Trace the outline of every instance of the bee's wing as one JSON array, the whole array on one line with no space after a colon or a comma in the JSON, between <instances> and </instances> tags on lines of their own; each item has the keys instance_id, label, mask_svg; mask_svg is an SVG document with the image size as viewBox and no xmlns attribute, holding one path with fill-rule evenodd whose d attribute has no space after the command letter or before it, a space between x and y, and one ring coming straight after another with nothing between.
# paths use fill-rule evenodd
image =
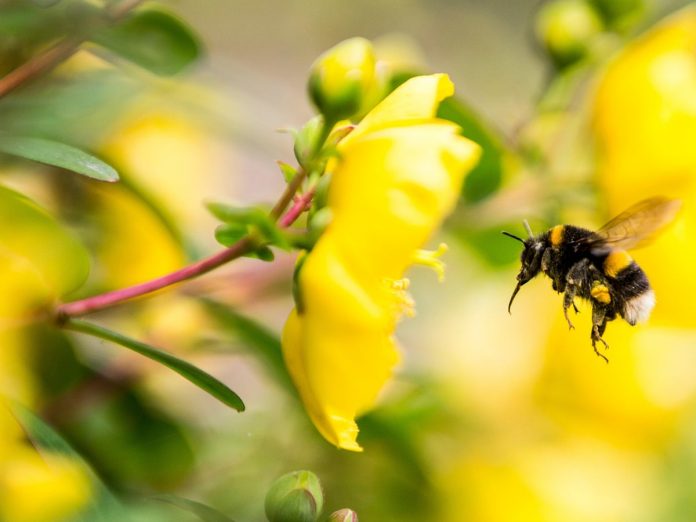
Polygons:
<instances>
[{"instance_id":1,"label":"bee's wing","mask_svg":"<svg viewBox=\"0 0 696 522\"><path fill-rule=\"evenodd\" d=\"M643 246L648 243L664 228L674 219L681 206L681 201L677 199L670 199L662 197L655 197L640 201L612 219L598 230L591 241L591 248L593 253L598 254L605 253L613 249L633 249Z\"/></svg>"}]
</instances>

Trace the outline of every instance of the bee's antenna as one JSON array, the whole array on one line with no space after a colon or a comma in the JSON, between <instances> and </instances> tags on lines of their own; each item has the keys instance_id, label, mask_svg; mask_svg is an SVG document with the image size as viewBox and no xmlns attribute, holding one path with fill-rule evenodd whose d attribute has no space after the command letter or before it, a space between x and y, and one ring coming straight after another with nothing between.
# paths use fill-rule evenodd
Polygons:
<instances>
[{"instance_id":1,"label":"bee's antenna","mask_svg":"<svg viewBox=\"0 0 696 522\"><path fill-rule=\"evenodd\" d=\"M525 243L524 240L519 237L505 231L501 231L502 234L512 238L521 242L524 244Z\"/></svg>"},{"instance_id":2,"label":"bee's antenna","mask_svg":"<svg viewBox=\"0 0 696 522\"><path fill-rule=\"evenodd\" d=\"M528 234L530 238L534 235L529 224L527 220L523 220L523 225Z\"/></svg>"}]
</instances>

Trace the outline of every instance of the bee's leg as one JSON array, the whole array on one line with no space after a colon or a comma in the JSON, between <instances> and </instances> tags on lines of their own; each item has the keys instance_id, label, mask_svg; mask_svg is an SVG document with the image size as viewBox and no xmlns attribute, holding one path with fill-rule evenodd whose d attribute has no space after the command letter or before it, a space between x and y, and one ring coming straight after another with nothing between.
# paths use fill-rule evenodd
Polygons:
<instances>
[{"instance_id":1,"label":"bee's leg","mask_svg":"<svg viewBox=\"0 0 696 522\"><path fill-rule=\"evenodd\" d=\"M585 277L588 270L588 261L585 259L573 265L566 275L565 282L565 290L563 307L564 315L570 329L574 329L574 326L568 316L568 310L571 304L576 314L579 311L575 304L574 299L581 287L582 282Z\"/></svg>"},{"instance_id":2,"label":"bee's leg","mask_svg":"<svg viewBox=\"0 0 696 522\"><path fill-rule=\"evenodd\" d=\"M574 303L574 299L576 292L576 285L567 285L564 295L563 306L563 310L564 316L567 322L570 329L574 329L574 326L570 320L568 316L568 308L572 305L577 314L577 309Z\"/></svg>"},{"instance_id":3,"label":"bee's leg","mask_svg":"<svg viewBox=\"0 0 696 522\"><path fill-rule=\"evenodd\" d=\"M608 358L597 350L596 342L601 342L607 350L610 347L602 337L606 327L607 320L606 313L606 308L593 304L593 309L592 320L593 324L591 336L594 352L608 363Z\"/></svg>"}]
</instances>

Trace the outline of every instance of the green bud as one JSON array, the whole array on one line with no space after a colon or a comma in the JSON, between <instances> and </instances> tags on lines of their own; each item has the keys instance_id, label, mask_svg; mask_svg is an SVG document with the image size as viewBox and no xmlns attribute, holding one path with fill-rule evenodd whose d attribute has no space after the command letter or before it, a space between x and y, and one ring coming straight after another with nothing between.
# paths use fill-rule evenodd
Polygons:
<instances>
[{"instance_id":1,"label":"green bud","mask_svg":"<svg viewBox=\"0 0 696 522\"><path fill-rule=\"evenodd\" d=\"M587 55L594 37L600 34L603 29L602 21L596 9L586 0L554 0L543 5L537 16L536 25L536 34L538 39L547 50L557 65L562 66L568 65L579 60Z\"/></svg>"},{"instance_id":2,"label":"green bud","mask_svg":"<svg viewBox=\"0 0 696 522\"><path fill-rule=\"evenodd\" d=\"M350 509L345 508L335 512L330 515L328 522L358 522L358 518L357 513Z\"/></svg>"},{"instance_id":3,"label":"green bud","mask_svg":"<svg viewBox=\"0 0 696 522\"><path fill-rule=\"evenodd\" d=\"M296 134L294 146L294 153L298 162L303 168L307 168L309 163L313 159L318 143L321 138L324 126L324 118L321 116L315 116L306 123Z\"/></svg>"},{"instance_id":4,"label":"green bud","mask_svg":"<svg viewBox=\"0 0 696 522\"><path fill-rule=\"evenodd\" d=\"M323 495L319 481L314 473L302 470L289 473L282 476L275 481L267 494L265 501L265 512L269 522L316 522L323 508Z\"/></svg>"},{"instance_id":5,"label":"green bud","mask_svg":"<svg viewBox=\"0 0 696 522\"><path fill-rule=\"evenodd\" d=\"M321 113L330 121L334 122L351 117L359 112L366 98L372 90L375 74L376 61L373 48L370 42L363 38L351 38L338 44L321 55L311 67L308 86L311 99Z\"/></svg>"}]
</instances>

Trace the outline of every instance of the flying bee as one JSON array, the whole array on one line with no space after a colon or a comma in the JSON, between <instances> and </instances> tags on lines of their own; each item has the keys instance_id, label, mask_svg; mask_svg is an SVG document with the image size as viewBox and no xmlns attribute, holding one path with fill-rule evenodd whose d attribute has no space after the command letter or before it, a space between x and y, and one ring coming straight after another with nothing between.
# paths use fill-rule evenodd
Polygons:
<instances>
[{"instance_id":1,"label":"flying bee","mask_svg":"<svg viewBox=\"0 0 696 522\"><path fill-rule=\"evenodd\" d=\"M509 313L514 299L521 287L541 272L550 277L554 291L563 294L563 306L564 316L570 328L574 328L567 311L571 307L578 312L574 302L576 296L589 301L592 307L592 324L591 339L594 352L608 362L607 358L596 349L599 341L608 349L608 345L602 337L608 322L620 317L631 325L647 320L655 304L655 295L644 272L625 250L642 247L674 219L681 205L679 200L657 197L641 201L609 221L596 232L570 225L557 225L535 237L528 223L524 220L524 226L529 237L525 240L507 232L504 234L523 243L524 249L521 254L521 269L517 276L517 284L510 299L508 307Z\"/></svg>"}]
</instances>

